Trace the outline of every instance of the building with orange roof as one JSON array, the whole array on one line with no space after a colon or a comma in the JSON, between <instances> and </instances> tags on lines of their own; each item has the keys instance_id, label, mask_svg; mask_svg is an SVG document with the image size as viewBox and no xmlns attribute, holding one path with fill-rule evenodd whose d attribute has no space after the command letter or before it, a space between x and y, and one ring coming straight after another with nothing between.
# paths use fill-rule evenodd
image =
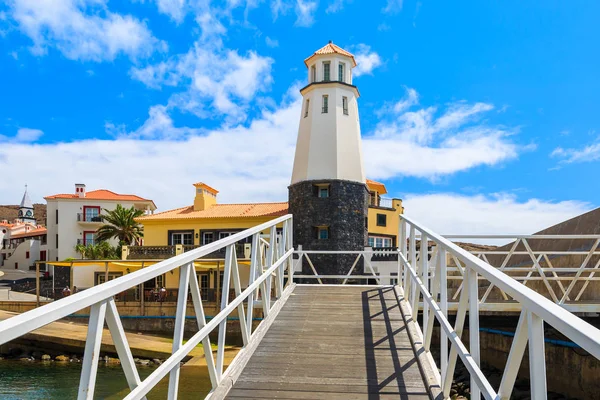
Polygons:
<instances>
[{"instance_id":1,"label":"building with orange roof","mask_svg":"<svg viewBox=\"0 0 600 400\"><path fill-rule=\"evenodd\" d=\"M133 194L121 194L105 189L86 191L86 184L75 184L74 192L51 195L44 197L47 202L47 226L48 248L48 260L55 261L60 261L71 258L80 258L81 256L75 249L78 244L95 244L95 237L96 231L102 224L101 214L106 210L114 210L119 204L126 208L134 207L149 214L156 210L156 205L152 200ZM66 276L55 277L57 287L70 284L80 288L91 287L105 276L90 268L75 269L73 276L73 282L67 282L70 280L69 271L64 272ZM119 244L114 240L110 242L114 246Z\"/></svg>"},{"instance_id":2,"label":"building with orange roof","mask_svg":"<svg viewBox=\"0 0 600 400\"><path fill-rule=\"evenodd\" d=\"M288 213L288 202L219 204L217 200L218 191L205 183L199 182L194 184L194 198L191 205L184 207L139 217L138 221L144 225L144 247L126 247L123 252L125 258L132 260L143 258L152 258L151 249L157 249L162 253L166 252L172 254L204 245L273 219ZM197 269L198 279L201 287L205 290L214 289L219 280L216 273L222 271L224 252L211 256L212 261L205 263L203 267ZM147 283L148 288L165 286L169 288L177 287L178 277L176 272ZM250 243L238 243L238 258L243 259L249 256ZM248 281L247 268L242 268L242 281ZM163 253L156 257L164 257Z\"/></svg>"},{"instance_id":3,"label":"building with orange roof","mask_svg":"<svg viewBox=\"0 0 600 400\"><path fill-rule=\"evenodd\" d=\"M0 268L27 271L34 266L36 261L45 261L47 257L47 229L43 226L37 225L34 213L34 209L26 188L23 197L19 206L18 217L14 221L10 222L6 220L0 221Z\"/></svg>"}]
</instances>

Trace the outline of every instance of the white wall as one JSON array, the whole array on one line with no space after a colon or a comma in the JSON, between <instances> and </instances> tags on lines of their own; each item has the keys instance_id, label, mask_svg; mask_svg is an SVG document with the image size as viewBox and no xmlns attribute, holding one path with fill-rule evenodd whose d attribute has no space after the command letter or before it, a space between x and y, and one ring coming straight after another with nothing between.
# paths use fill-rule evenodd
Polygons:
<instances>
[{"instance_id":1,"label":"white wall","mask_svg":"<svg viewBox=\"0 0 600 400\"><path fill-rule=\"evenodd\" d=\"M24 271L29 271L29 267L35 265L35 261L39 260L40 252L40 240L26 240L22 243L18 245L16 249L12 249L12 254L4 262L3 269L15 269L15 263L18 263L18 269ZM29 258L25 257L29 251Z\"/></svg>"}]
</instances>

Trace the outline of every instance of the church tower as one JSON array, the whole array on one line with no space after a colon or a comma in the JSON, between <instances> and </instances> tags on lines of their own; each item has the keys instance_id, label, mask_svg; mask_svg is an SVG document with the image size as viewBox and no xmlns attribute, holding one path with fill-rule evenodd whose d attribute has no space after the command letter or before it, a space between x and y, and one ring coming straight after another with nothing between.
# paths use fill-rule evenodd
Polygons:
<instances>
[{"instance_id":1,"label":"church tower","mask_svg":"<svg viewBox=\"0 0 600 400\"><path fill-rule=\"evenodd\" d=\"M34 210L33 205L28 195L27 186L25 188L25 192L21 201L18 213L18 219L25 223L30 223L36 226L36 220L34 214Z\"/></svg>"},{"instance_id":2,"label":"church tower","mask_svg":"<svg viewBox=\"0 0 600 400\"><path fill-rule=\"evenodd\" d=\"M304 250L363 250L367 240L368 190L366 184L362 158L361 139L357 101L359 94L357 87L352 84L352 69L357 66L354 56L331 42L304 60L308 73L308 85L300 90L303 98L291 183L289 187L289 206L294 218L294 247L301 245ZM315 265L320 274L334 275L347 273L352 264L347 262L346 256L319 256L319 266Z\"/></svg>"}]
</instances>

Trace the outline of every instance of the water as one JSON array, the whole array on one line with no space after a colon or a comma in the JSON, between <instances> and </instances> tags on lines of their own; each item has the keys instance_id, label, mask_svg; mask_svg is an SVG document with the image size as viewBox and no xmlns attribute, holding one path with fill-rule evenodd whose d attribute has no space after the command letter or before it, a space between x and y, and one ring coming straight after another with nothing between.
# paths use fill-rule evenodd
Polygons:
<instances>
[{"instance_id":1,"label":"water","mask_svg":"<svg viewBox=\"0 0 600 400\"><path fill-rule=\"evenodd\" d=\"M33 362L28 362L13 360L0 360L0 400L20 400L73 399L77 397L77 393L81 370L81 363ZM121 399L129 392L126 380L120 365L104 365L99 363L94 399ZM206 367L182 367L180 377L179 399L203 398L210 391L211 387ZM149 400L163 399L167 398L168 376L147 396ZM142 380L154 371L153 367L138 366L138 371Z\"/></svg>"}]
</instances>

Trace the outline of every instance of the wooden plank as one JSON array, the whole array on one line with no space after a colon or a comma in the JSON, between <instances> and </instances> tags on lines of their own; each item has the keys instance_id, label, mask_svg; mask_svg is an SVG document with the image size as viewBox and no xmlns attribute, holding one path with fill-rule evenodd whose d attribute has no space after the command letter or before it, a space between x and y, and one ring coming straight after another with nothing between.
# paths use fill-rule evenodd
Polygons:
<instances>
[{"instance_id":1,"label":"wooden plank","mask_svg":"<svg viewBox=\"0 0 600 400\"><path fill-rule=\"evenodd\" d=\"M357 399L410 397L416 399L425 399L429 397L406 327L399 303L393 288L362 287L304 286L298 285L267 331L228 394L226 398L297 399Z\"/></svg>"}]
</instances>

